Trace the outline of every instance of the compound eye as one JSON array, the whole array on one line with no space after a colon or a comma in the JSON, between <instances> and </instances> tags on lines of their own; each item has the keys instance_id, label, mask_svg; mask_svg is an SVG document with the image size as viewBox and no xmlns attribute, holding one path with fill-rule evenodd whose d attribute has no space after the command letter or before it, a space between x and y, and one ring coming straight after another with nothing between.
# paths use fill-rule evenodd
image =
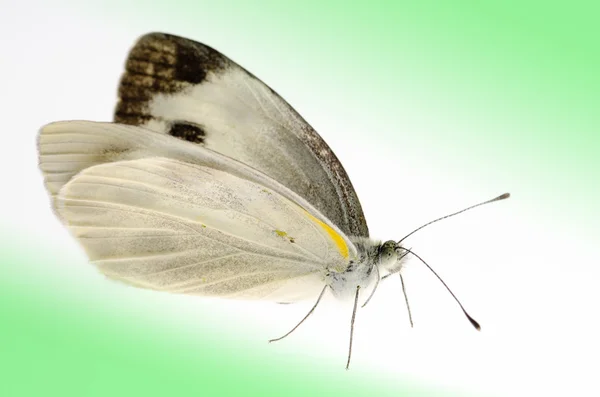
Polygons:
<instances>
[{"instance_id":1,"label":"compound eye","mask_svg":"<svg viewBox=\"0 0 600 397\"><path fill-rule=\"evenodd\" d=\"M390 240L382 244L380 251L380 263L384 266L388 266L392 265L397 261L398 255L396 251L396 243Z\"/></svg>"}]
</instances>

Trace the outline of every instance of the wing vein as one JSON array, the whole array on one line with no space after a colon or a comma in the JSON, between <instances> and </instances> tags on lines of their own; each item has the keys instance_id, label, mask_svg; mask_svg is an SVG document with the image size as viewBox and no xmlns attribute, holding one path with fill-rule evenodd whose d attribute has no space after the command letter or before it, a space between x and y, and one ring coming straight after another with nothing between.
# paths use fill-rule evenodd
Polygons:
<instances>
[{"instance_id":1,"label":"wing vein","mask_svg":"<svg viewBox=\"0 0 600 397\"><path fill-rule=\"evenodd\" d=\"M152 216L174 222L190 230L195 234L207 239L217 242L221 244L227 244L210 236L198 233L196 229L177 220L178 219L186 220L187 219L167 214L167 217L163 216L158 216L158 214L165 215L165 213L151 210L152 214L145 213L145 215ZM275 247L265 245L255 241L248 240L239 236L231 234L216 228L210 227L213 229L236 240L254 244L270 250L284 254L284 258L290 255L294 255L287 251L285 251ZM94 203L106 203L114 205L114 203L108 201L92 200L82 200L68 199L73 203L77 202ZM119 208L113 208L110 210L121 211L136 214L140 212L133 211L125 207L136 208L140 207L133 207L124 205L120 205ZM85 205L76 205L79 207L84 208L97 209L99 206ZM247 249L236 247L232 247L245 252L252 253ZM85 237L77 237L81 239L85 239ZM86 226L84 226L90 228L92 227Z\"/></svg>"}]
</instances>

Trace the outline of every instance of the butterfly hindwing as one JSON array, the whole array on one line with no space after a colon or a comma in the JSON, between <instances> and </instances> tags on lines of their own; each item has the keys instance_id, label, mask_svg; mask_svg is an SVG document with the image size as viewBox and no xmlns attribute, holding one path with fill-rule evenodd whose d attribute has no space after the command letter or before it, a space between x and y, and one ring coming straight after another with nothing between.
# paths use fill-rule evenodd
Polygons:
<instances>
[{"instance_id":1,"label":"butterfly hindwing","mask_svg":"<svg viewBox=\"0 0 600 397\"><path fill-rule=\"evenodd\" d=\"M217 169L160 157L149 157L141 159L112 162L86 168L62 187L56 198L56 207L61 219L86 250L91 262L109 277L140 287L182 293L241 298L292 300L290 293L304 292L300 298L312 297L322 288L324 275L329 267L342 266L348 262L348 250L331 236L329 228L297 204L261 185Z\"/></svg>"},{"instance_id":2,"label":"butterfly hindwing","mask_svg":"<svg viewBox=\"0 0 600 397\"><path fill-rule=\"evenodd\" d=\"M315 131L287 102L261 81L221 53L205 45L180 37L158 33L153 33L141 37L130 52L119 88L119 100L115 113L115 122L141 126L185 140L226 155L261 171L304 198L348 235L368 237L368 229L359 200L343 167L329 147Z\"/></svg>"}]
</instances>

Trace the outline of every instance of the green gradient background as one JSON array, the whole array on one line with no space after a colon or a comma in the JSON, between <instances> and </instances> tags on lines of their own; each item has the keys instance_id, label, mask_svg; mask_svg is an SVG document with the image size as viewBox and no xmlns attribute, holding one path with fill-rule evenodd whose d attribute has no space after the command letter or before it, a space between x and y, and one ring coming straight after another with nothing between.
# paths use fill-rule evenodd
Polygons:
<instances>
[{"instance_id":1,"label":"green gradient background","mask_svg":"<svg viewBox=\"0 0 600 397\"><path fill-rule=\"evenodd\" d=\"M485 2L403 2L395 1L331 2L230 1L226 2L178 1L148 3L110 1L89 3L56 2L55 13L72 13L73 19L94 20L109 30L136 31L166 30L221 48L231 48L227 54L236 60L270 55L274 63L242 64L259 76L274 76L267 81L322 132L328 124L355 127L340 146L343 153L371 141L380 146L419 149L402 154L404 164L479 181L470 197L482 197L508 186L519 193L519 215L542 228L557 228L591 245L599 234L600 94L599 6L594 2L553 3L526 1ZM60 267L63 261L81 261L81 257L68 257L45 241L46 231L19 226L7 213L0 247L0 355L0 396L132 396L197 395L201 396L414 395L465 395L468 385L450 391L403 376L377 375L376 370L355 376L340 370L339 360L268 354L261 349L248 349L241 340L217 330L226 329L227 320L203 305L198 313L217 323L200 337L184 336L153 318L153 307L124 308L118 315L119 297L85 297L82 288L66 288L59 274L43 273L40 262ZM326 120L323 115L310 117L303 111L316 95L338 120ZM360 163L346 166L351 176L359 172ZM451 180L439 192L453 191L456 181ZM404 125L419 125L418 131L405 132ZM381 231L385 218L370 224ZM54 43L68 53L70 43ZM358 191L364 203L372 196ZM113 108L102 109L107 120ZM3 2L2 9L10 11L11 3ZM36 43L26 43L33 51ZM295 81L285 85L293 74Z\"/></svg>"}]
</instances>

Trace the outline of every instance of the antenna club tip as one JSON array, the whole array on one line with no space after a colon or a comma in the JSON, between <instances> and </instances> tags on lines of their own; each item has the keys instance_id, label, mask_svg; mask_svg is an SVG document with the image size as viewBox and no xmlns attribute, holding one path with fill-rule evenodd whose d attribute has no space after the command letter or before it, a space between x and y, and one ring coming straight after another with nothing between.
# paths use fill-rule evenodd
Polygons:
<instances>
[{"instance_id":1,"label":"antenna club tip","mask_svg":"<svg viewBox=\"0 0 600 397\"><path fill-rule=\"evenodd\" d=\"M501 200L508 199L510 197L510 193L506 192L508 193L505 193L497 197L495 200Z\"/></svg>"},{"instance_id":2,"label":"antenna club tip","mask_svg":"<svg viewBox=\"0 0 600 397\"><path fill-rule=\"evenodd\" d=\"M463 311L465 315L474 328L478 331L481 331L481 327L479 323L474 319L463 309Z\"/></svg>"}]
</instances>

